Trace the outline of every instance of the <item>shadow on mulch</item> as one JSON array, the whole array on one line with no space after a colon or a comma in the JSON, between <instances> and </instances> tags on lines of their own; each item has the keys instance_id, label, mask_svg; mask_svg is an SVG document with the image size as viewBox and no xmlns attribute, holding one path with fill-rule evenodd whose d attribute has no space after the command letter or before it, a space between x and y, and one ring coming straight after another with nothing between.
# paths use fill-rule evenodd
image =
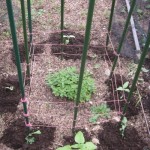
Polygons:
<instances>
[{"instance_id":1,"label":"shadow on mulch","mask_svg":"<svg viewBox=\"0 0 150 150\"><path fill-rule=\"evenodd\" d=\"M99 141L100 141L100 145L98 149L99 150L103 149L106 150L139 150L143 150L147 145L143 140L138 134L137 130L133 127L128 125L125 131L125 135L123 139L119 131L119 127L118 123L108 122L103 124L103 130L100 130L98 137Z\"/></svg>"},{"instance_id":2,"label":"shadow on mulch","mask_svg":"<svg viewBox=\"0 0 150 150\"><path fill-rule=\"evenodd\" d=\"M0 82L0 114L9 112L14 113L16 112L17 108L18 105L21 97L20 93L19 82L17 77L15 76L8 76L8 78L4 79L3 78ZM10 89L11 87L12 89L12 90Z\"/></svg>"},{"instance_id":3,"label":"shadow on mulch","mask_svg":"<svg viewBox=\"0 0 150 150\"><path fill-rule=\"evenodd\" d=\"M22 43L18 45L20 54L20 59L21 63L27 62L26 61L26 54L25 50L24 43ZM44 46L42 45L35 45L34 48L34 54L40 54L44 52ZM13 53L13 48L10 49L10 50L12 53L12 58L11 58L14 64L16 64L15 55L14 51ZM28 44L28 49L30 52L30 44ZM42 44L44 43L40 43L38 44Z\"/></svg>"},{"instance_id":4,"label":"shadow on mulch","mask_svg":"<svg viewBox=\"0 0 150 150\"><path fill-rule=\"evenodd\" d=\"M52 147L54 139L54 136L56 128L52 127L51 128L43 127L37 127L32 129L32 133L38 130L42 131L40 135L34 135L35 139L35 142L32 144L27 144L25 140L26 136L28 135L27 128L25 127L23 119L18 119L11 123L11 125L3 132L3 136L0 140L0 142L7 146L8 147L15 149L19 149L21 148L23 150L38 150L47 149L49 146Z\"/></svg>"},{"instance_id":5,"label":"shadow on mulch","mask_svg":"<svg viewBox=\"0 0 150 150\"><path fill-rule=\"evenodd\" d=\"M122 99L119 97L122 97L123 92L121 91L117 91L115 90L119 87L122 87L122 80L124 84L126 81L127 83L127 80L123 75L121 80L121 76L118 74L116 74L112 76L112 81L108 80L107 79L106 83L108 87L109 93L110 93L108 97L105 98L106 100L107 101L111 99L111 100L115 99L114 100ZM136 97L132 96L131 100L130 98L130 104L129 102L126 114L126 117L129 118L133 116L135 116L139 114L141 110L140 104L136 106L137 102ZM126 103L125 101L120 101L118 105L118 102L116 102L116 107L118 111L119 108L119 104L122 112L123 110L123 109ZM115 110L115 106L114 102L107 102L107 105L113 110ZM126 93L125 91L125 97L127 100L128 95L127 91ZM112 88L112 84L113 82L114 92L114 94ZM116 82L115 84L115 80L116 78ZM117 95L118 93L118 97Z\"/></svg>"},{"instance_id":6,"label":"shadow on mulch","mask_svg":"<svg viewBox=\"0 0 150 150\"><path fill-rule=\"evenodd\" d=\"M65 136L63 137L64 141L63 145L71 145L75 144L74 136L73 135L71 136ZM84 129L76 129L75 133L78 133L76 132L81 131L83 134L86 142L91 141L91 138L88 132Z\"/></svg>"}]
</instances>

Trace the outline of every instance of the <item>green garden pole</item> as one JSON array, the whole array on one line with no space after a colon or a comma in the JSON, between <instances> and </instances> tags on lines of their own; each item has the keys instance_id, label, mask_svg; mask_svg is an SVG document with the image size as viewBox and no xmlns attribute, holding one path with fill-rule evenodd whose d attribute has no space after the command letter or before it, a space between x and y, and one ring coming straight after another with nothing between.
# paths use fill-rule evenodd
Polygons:
<instances>
[{"instance_id":1,"label":"green garden pole","mask_svg":"<svg viewBox=\"0 0 150 150\"><path fill-rule=\"evenodd\" d=\"M64 23L64 0L61 0L61 27L60 25L61 31L61 42L63 45L64 41L63 43L63 37ZM63 46L61 49L62 53L63 51ZM62 55L61 54L61 59L63 59Z\"/></svg>"},{"instance_id":2,"label":"green garden pole","mask_svg":"<svg viewBox=\"0 0 150 150\"><path fill-rule=\"evenodd\" d=\"M83 79L85 67L86 60L88 47L89 46L90 34L92 22L94 8L95 2L95 0L89 0L89 4L88 13L86 27L85 35L84 44L82 58L81 66L80 71L80 73L78 87L77 93L76 104L74 111L73 130L72 128L73 133L75 128L77 116L78 110L78 106L80 101L80 97L82 86Z\"/></svg>"},{"instance_id":3,"label":"green garden pole","mask_svg":"<svg viewBox=\"0 0 150 150\"><path fill-rule=\"evenodd\" d=\"M27 77L30 78L30 72L29 61L29 57L28 42L27 33L26 24L26 20L25 9L24 0L20 0L21 4L22 19L23 25L24 40L25 51L26 53L25 52L27 67Z\"/></svg>"},{"instance_id":4,"label":"green garden pole","mask_svg":"<svg viewBox=\"0 0 150 150\"><path fill-rule=\"evenodd\" d=\"M136 0L132 0L132 2L130 10L127 18L123 32L120 43L119 44L117 51L117 54L119 55L121 51L123 43L125 39L128 28L130 22L131 16L133 12L136 2ZM116 66L118 60L118 56L117 56L116 56L113 64L110 76L111 77Z\"/></svg>"},{"instance_id":5,"label":"green garden pole","mask_svg":"<svg viewBox=\"0 0 150 150\"><path fill-rule=\"evenodd\" d=\"M114 13L115 6L116 0L112 0L112 3L110 16L109 20L108 31L106 41L106 50L107 48L107 47L109 43L109 34L111 30L113 17Z\"/></svg>"},{"instance_id":6,"label":"green garden pole","mask_svg":"<svg viewBox=\"0 0 150 150\"><path fill-rule=\"evenodd\" d=\"M22 99L25 99L25 93L23 81L22 70L21 68L20 57L18 45L17 39L16 28L14 20L14 17L12 5L12 1L10 0L6 0L7 8L9 19L10 26L12 37L13 44L13 48L15 55L17 69L19 81L20 89L21 91ZM25 103L23 103L24 113L27 114L27 104ZM27 124L29 124L29 120L28 117L25 117L25 120Z\"/></svg>"},{"instance_id":7,"label":"green garden pole","mask_svg":"<svg viewBox=\"0 0 150 150\"><path fill-rule=\"evenodd\" d=\"M135 76L133 80L131 88L128 96L127 100L128 103L126 103L124 107L123 114L123 116L126 112L128 105L128 104L130 101L130 100L135 89L136 84L138 80L139 75L141 71L141 69L144 63L145 58L148 52L150 44L150 22L149 24L149 29L146 42L144 49L141 56L139 64L137 70L135 74Z\"/></svg>"},{"instance_id":8,"label":"green garden pole","mask_svg":"<svg viewBox=\"0 0 150 150\"><path fill-rule=\"evenodd\" d=\"M63 36L64 22L64 0L61 0L61 43L63 43Z\"/></svg>"},{"instance_id":9,"label":"green garden pole","mask_svg":"<svg viewBox=\"0 0 150 150\"><path fill-rule=\"evenodd\" d=\"M32 42L32 22L31 9L31 0L27 0L28 16L28 23L30 36L30 45Z\"/></svg>"}]
</instances>

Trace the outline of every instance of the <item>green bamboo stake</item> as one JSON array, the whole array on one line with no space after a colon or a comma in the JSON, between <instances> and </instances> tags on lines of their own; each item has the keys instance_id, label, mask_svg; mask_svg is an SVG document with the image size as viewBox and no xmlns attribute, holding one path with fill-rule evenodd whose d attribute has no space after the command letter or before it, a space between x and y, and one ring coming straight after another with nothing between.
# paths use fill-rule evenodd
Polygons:
<instances>
[{"instance_id":1,"label":"green bamboo stake","mask_svg":"<svg viewBox=\"0 0 150 150\"><path fill-rule=\"evenodd\" d=\"M30 45L32 42L32 22L31 9L31 0L27 0L28 16L28 23L30 36Z\"/></svg>"},{"instance_id":2,"label":"green bamboo stake","mask_svg":"<svg viewBox=\"0 0 150 150\"><path fill-rule=\"evenodd\" d=\"M134 80L133 80L131 88L128 96L127 101L127 102L129 102L125 104L123 112L123 117L125 115L128 105L128 104L129 103L132 96L135 89L136 84L138 80L140 72L141 72L141 69L144 63L145 58L148 52L150 43L150 22L149 25L149 29L146 42L144 49L141 56L139 64L137 70L135 74Z\"/></svg>"},{"instance_id":3,"label":"green bamboo stake","mask_svg":"<svg viewBox=\"0 0 150 150\"><path fill-rule=\"evenodd\" d=\"M136 2L136 0L132 0L132 2L130 10L127 18L123 32L120 43L119 44L117 51L117 54L119 55L121 51L123 44L123 43L125 39L128 28L130 21L132 13L133 13ZM116 56L113 64L111 72L110 77L112 77L113 72L116 66L118 60L118 56L117 56Z\"/></svg>"},{"instance_id":4,"label":"green bamboo stake","mask_svg":"<svg viewBox=\"0 0 150 150\"><path fill-rule=\"evenodd\" d=\"M19 1L21 2L21 6L22 18L23 26L24 40L25 50L26 54L25 52L27 67L27 77L30 78L30 72L29 61L29 57L28 42L27 34L26 25L26 18L25 11L24 0Z\"/></svg>"},{"instance_id":5,"label":"green bamboo stake","mask_svg":"<svg viewBox=\"0 0 150 150\"><path fill-rule=\"evenodd\" d=\"M109 43L109 34L111 30L113 17L114 13L115 6L116 0L112 0L111 12L110 15L108 28L108 32L106 40L106 50L107 48L107 47Z\"/></svg>"},{"instance_id":6,"label":"green bamboo stake","mask_svg":"<svg viewBox=\"0 0 150 150\"><path fill-rule=\"evenodd\" d=\"M63 35L64 25L64 0L61 0L61 44L64 44L63 37L64 33ZM63 59L63 55L61 53L61 61ZM63 53L63 47L62 45L61 50Z\"/></svg>"},{"instance_id":7,"label":"green bamboo stake","mask_svg":"<svg viewBox=\"0 0 150 150\"><path fill-rule=\"evenodd\" d=\"M95 2L95 0L89 0L89 4L88 13L86 27L85 35L84 44L82 58L81 66L80 71L79 81L77 93L76 104L74 111L74 117L72 130L74 133L76 122L78 110L78 106L80 101L80 97L82 86L83 79L85 67L86 60L88 47L89 46L90 34L92 22L94 8Z\"/></svg>"},{"instance_id":8,"label":"green bamboo stake","mask_svg":"<svg viewBox=\"0 0 150 150\"><path fill-rule=\"evenodd\" d=\"M18 45L17 39L16 28L14 20L14 17L12 5L12 1L10 0L6 0L7 9L8 13L9 20L11 32L13 44L13 48L15 55L17 69L19 81L20 90L21 90L22 99L26 98L25 97L25 93L23 81L22 69L21 66L20 57ZM26 103L23 103L24 113L27 114L27 107ZM28 117L25 117L26 122L28 125L29 121Z\"/></svg>"}]
</instances>

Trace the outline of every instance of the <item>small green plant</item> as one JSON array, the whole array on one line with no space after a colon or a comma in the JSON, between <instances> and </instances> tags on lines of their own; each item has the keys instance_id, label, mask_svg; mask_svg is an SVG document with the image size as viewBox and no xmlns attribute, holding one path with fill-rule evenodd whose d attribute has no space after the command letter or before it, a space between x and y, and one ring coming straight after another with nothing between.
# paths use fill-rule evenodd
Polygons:
<instances>
[{"instance_id":1,"label":"small green plant","mask_svg":"<svg viewBox=\"0 0 150 150\"><path fill-rule=\"evenodd\" d=\"M25 139L28 145L29 144L33 144L36 140L34 136L32 135L40 135L41 133L41 131L39 130L36 131L28 134L28 135Z\"/></svg>"},{"instance_id":2,"label":"small green plant","mask_svg":"<svg viewBox=\"0 0 150 150\"><path fill-rule=\"evenodd\" d=\"M65 97L71 100L75 100L76 99L78 84L79 79L79 75L75 67L70 67L61 70L55 73L51 74L50 74L46 77L46 81L47 85L51 88L54 95L56 96ZM91 97L92 94L95 90L94 80L88 72L85 72L83 80L82 89L81 91L80 102L90 101Z\"/></svg>"},{"instance_id":3,"label":"small green plant","mask_svg":"<svg viewBox=\"0 0 150 150\"><path fill-rule=\"evenodd\" d=\"M126 117L123 117L121 121L121 126L119 130L120 130L122 137L124 137L124 133L127 126L127 123L128 121Z\"/></svg>"},{"instance_id":4,"label":"small green plant","mask_svg":"<svg viewBox=\"0 0 150 150\"><path fill-rule=\"evenodd\" d=\"M63 35L63 41L65 45L69 44L71 38L75 38L75 36L73 35Z\"/></svg>"},{"instance_id":5,"label":"small green plant","mask_svg":"<svg viewBox=\"0 0 150 150\"><path fill-rule=\"evenodd\" d=\"M72 145L67 145L63 147L58 148L55 150L96 150L97 148L98 147L91 142L85 142L85 139L83 134L80 130L75 136L75 140L76 144Z\"/></svg>"},{"instance_id":6,"label":"small green plant","mask_svg":"<svg viewBox=\"0 0 150 150\"><path fill-rule=\"evenodd\" d=\"M128 90L129 82L125 82L121 88L121 86L117 88L117 91L121 91L130 92L129 88Z\"/></svg>"},{"instance_id":7,"label":"small green plant","mask_svg":"<svg viewBox=\"0 0 150 150\"><path fill-rule=\"evenodd\" d=\"M93 106L91 109L93 115L89 120L90 122L94 123L98 122L97 121L100 117L103 118L110 118L110 108L106 105L108 104L102 104L98 106Z\"/></svg>"}]
</instances>

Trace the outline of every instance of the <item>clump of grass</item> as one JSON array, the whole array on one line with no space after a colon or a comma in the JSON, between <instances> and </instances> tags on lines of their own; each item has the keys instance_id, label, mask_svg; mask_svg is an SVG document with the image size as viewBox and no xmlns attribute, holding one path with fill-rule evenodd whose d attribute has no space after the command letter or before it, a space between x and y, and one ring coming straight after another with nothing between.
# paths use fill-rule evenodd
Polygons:
<instances>
[{"instance_id":1,"label":"clump of grass","mask_svg":"<svg viewBox=\"0 0 150 150\"><path fill-rule=\"evenodd\" d=\"M98 106L93 106L91 109L91 111L93 115L89 120L90 122L94 123L98 122L97 121L100 117L103 118L110 118L110 108L106 105L108 104L102 104Z\"/></svg>"}]
</instances>

